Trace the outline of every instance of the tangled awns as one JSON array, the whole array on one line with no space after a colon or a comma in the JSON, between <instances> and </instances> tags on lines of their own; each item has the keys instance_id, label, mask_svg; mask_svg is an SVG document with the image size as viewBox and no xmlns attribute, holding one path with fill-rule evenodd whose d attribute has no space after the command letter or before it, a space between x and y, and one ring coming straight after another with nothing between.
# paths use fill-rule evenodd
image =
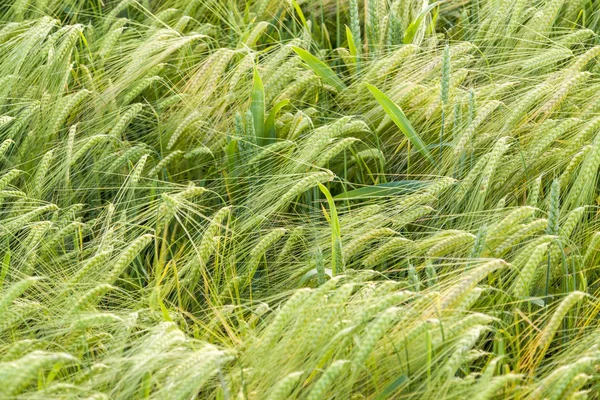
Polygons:
<instances>
[{"instance_id":1,"label":"tangled awns","mask_svg":"<svg viewBox=\"0 0 600 400\"><path fill-rule=\"evenodd\" d=\"M548 400L600 398L600 2L587 0L26 0L0 1L0 399L216 399L220 400L351 399L497 399Z\"/></svg>"}]
</instances>

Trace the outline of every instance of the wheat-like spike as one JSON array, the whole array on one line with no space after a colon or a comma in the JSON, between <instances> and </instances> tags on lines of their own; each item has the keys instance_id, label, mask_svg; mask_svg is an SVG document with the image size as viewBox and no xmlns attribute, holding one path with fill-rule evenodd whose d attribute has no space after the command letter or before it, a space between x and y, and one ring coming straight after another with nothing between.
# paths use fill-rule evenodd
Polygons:
<instances>
[{"instance_id":1,"label":"wheat-like spike","mask_svg":"<svg viewBox=\"0 0 600 400\"><path fill-rule=\"evenodd\" d=\"M514 129L519 122L523 119L524 115L528 112L535 102L539 100L545 93L549 91L551 87L546 83L541 83L529 92L516 103L504 125L503 132L509 132Z\"/></svg>"},{"instance_id":2,"label":"wheat-like spike","mask_svg":"<svg viewBox=\"0 0 600 400\"><path fill-rule=\"evenodd\" d=\"M140 113L143 108L143 104L137 103L133 105L126 111L112 128L108 134L109 137L116 138L120 139L125 129L136 116Z\"/></svg>"},{"instance_id":3,"label":"wheat-like spike","mask_svg":"<svg viewBox=\"0 0 600 400\"><path fill-rule=\"evenodd\" d=\"M31 381L36 378L41 371L60 363L71 363L77 361L74 357L65 353L52 353L36 350L20 358L10 362L11 369L4 378L5 384L0 387L0 395L9 398L19 394L24 390Z\"/></svg>"},{"instance_id":4,"label":"wheat-like spike","mask_svg":"<svg viewBox=\"0 0 600 400\"><path fill-rule=\"evenodd\" d=\"M441 241L430 248L426 254L428 258L436 258L441 257L456 250L457 249L463 247L463 248L470 247L474 242L476 238L473 234L466 232L462 232L453 235Z\"/></svg>"},{"instance_id":5,"label":"wheat-like spike","mask_svg":"<svg viewBox=\"0 0 600 400\"><path fill-rule=\"evenodd\" d=\"M527 256L527 260L524 266L520 269L520 273L513 286L512 290L515 297L521 298L528 297L533 280L533 279L536 274L536 270L546 255L549 243L542 243L533 249L533 252L528 252Z\"/></svg>"},{"instance_id":6,"label":"wheat-like spike","mask_svg":"<svg viewBox=\"0 0 600 400\"><path fill-rule=\"evenodd\" d=\"M5 139L0 145L0 160L5 155L8 150L14 143L15 142L11 139Z\"/></svg>"},{"instance_id":7,"label":"wheat-like spike","mask_svg":"<svg viewBox=\"0 0 600 400\"><path fill-rule=\"evenodd\" d=\"M390 307L383 312L366 328L364 333L350 360L351 365L354 375L361 369L371 353L380 339L390 327L393 322L399 315L400 309L395 307Z\"/></svg>"},{"instance_id":8,"label":"wheat-like spike","mask_svg":"<svg viewBox=\"0 0 600 400\"><path fill-rule=\"evenodd\" d=\"M486 400L496 398L506 386L522 379L523 375L519 374L509 373L491 379L487 382L481 384L481 390L476 393L473 400Z\"/></svg>"},{"instance_id":9,"label":"wheat-like spike","mask_svg":"<svg viewBox=\"0 0 600 400\"><path fill-rule=\"evenodd\" d=\"M222 228L224 222L231 214L231 209L228 207L223 207L213 215L210 223L203 234L202 240L198 249L199 257L202 263L206 264L214 249L214 239Z\"/></svg>"},{"instance_id":10,"label":"wheat-like spike","mask_svg":"<svg viewBox=\"0 0 600 400\"><path fill-rule=\"evenodd\" d=\"M592 377L592 376L585 373L581 373L572 377L566 386L558 385L549 398L554 400L563 399L568 399L572 400L574 394L580 390ZM560 388L561 390L557 390ZM571 378L571 376L568 377Z\"/></svg>"},{"instance_id":11,"label":"wheat-like spike","mask_svg":"<svg viewBox=\"0 0 600 400\"><path fill-rule=\"evenodd\" d=\"M565 297L557 308L549 321L543 331L539 334L536 347L540 352L538 358L543 356L555 335L564 317L572 307L584 298L586 294L582 292L574 291Z\"/></svg>"},{"instance_id":12,"label":"wheat-like spike","mask_svg":"<svg viewBox=\"0 0 600 400\"><path fill-rule=\"evenodd\" d=\"M1 176L0 178L0 190L2 190L7 187L9 183L15 179L23 173L23 171L17 169L13 169Z\"/></svg>"},{"instance_id":13,"label":"wheat-like spike","mask_svg":"<svg viewBox=\"0 0 600 400\"><path fill-rule=\"evenodd\" d=\"M35 175L34 175L32 188L31 189L33 193L40 194L43 189L44 182L54 156L54 151L50 150L45 153L40 162L37 170Z\"/></svg>"},{"instance_id":14,"label":"wheat-like spike","mask_svg":"<svg viewBox=\"0 0 600 400\"><path fill-rule=\"evenodd\" d=\"M110 291L115 289L112 285L106 284L100 284L84 293L80 296L75 299L75 302L68 313L71 314L75 314L88 307L92 306L99 301L100 301L103 296Z\"/></svg>"},{"instance_id":15,"label":"wheat-like spike","mask_svg":"<svg viewBox=\"0 0 600 400\"><path fill-rule=\"evenodd\" d=\"M180 150L175 150L161 160L148 172L147 177L155 177L162 169L167 167L170 164L180 158L186 153Z\"/></svg>"},{"instance_id":16,"label":"wheat-like spike","mask_svg":"<svg viewBox=\"0 0 600 400\"><path fill-rule=\"evenodd\" d=\"M535 142L532 146L531 150L528 151L526 157L532 160L538 158L546 148L559 138L559 137L578 123L578 120L574 119L567 119L548 131L542 135L540 139Z\"/></svg>"},{"instance_id":17,"label":"wheat-like spike","mask_svg":"<svg viewBox=\"0 0 600 400\"><path fill-rule=\"evenodd\" d=\"M499 238L505 236L508 231L515 228L516 224L517 224L521 221L526 219L532 215L535 211L534 207L526 206L516 208L516 209L511 212L503 219L489 229L488 237Z\"/></svg>"},{"instance_id":18,"label":"wheat-like spike","mask_svg":"<svg viewBox=\"0 0 600 400\"><path fill-rule=\"evenodd\" d=\"M269 23L265 21L260 21L260 22L256 24L247 37L244 41L244 44L250 48L251 48L255 47L256 43L260 37L265 31L268 27Z\"/></svg>"},{"instance_id":19,"label":"wheat-like spike","mask_svg":"<svg viewBox=\"0 0 600 400\"><path fill-rule=\"evenodd\" d=\"M152 76L142 80L133 87L130 91L126 93L121 102L121 105L127 105L144 91L148 88L153 84L162 80L161 76Z\"/></svg>"},{"instance_id":20,"label":"wheat-like spike","mask_svg":"<svg viewBox=\"0 0 600 400\"><path fill-rule=\"evenodd\" d=\"M26 213L6 223L2 228L5 233L10 232L22 228L25 224L46 213L52 211L57 211L59 207L54 204L49 204L47 205L38 207L33 210Z\"/></svg>"},{"instance_id":21,"label":"wheat-like spike","mask_svg":"<svg viewBox=\"0 0 600 400\"><path fill-rule=\"evenodd\" d=\"M325 370L319 379L312 387L306 398L308 400L316 400L323 399L327 391L335 382L335 381L349 362L348 360L336 360Z\"/></svg>"},{"instance_id":22,"label":"wheat-like spike","mask_svg":"<svg viewBox=\"0 0 600 400\"><path fill-rule=\"evenodd\" d=\"M110 138L108 135L94 135L87 139L86 141L73 156L70 162L70 166L72 166L82 158L89 150Z\"/></svg>"},{"instance_id":23,"label":"wheat-like spike","mask_svg":"<svg viewBox=\"0 0 600 400\"><path fill-rule=\"evenodd\" d=\"M67 184L70 180L70 171L71 161L73 154L74 145L76 132L77 132L77 124L73 124L69 129L65 154L66 173L65 177Z\"/></svg>"},{"instance_id":24,"label":"wheat-like spike","mask_svg":"<svg viewBox=\"0 0 600 400\"><path fill-rule=\"evenodd\" d=\"M359 14L359 9L357 0L350 0L348 5L350 14L350 30L357 48L358 55L360 55L362 47L362 41L360 25Z\"/></svg>"},{"instance_id":25,"label":"wheat-like spike","mask_svg":"<svg viewBox=\"0 0 600 400\"><path fill-rule=\"evenodd\" d=\"M288 151L296 146L297 144L291 141L283 140L265 146L259 151L250 159L247 161L248 165L255 165L271 158L280 154L284 154Z\"/></svg>"},{"instance_id":26,"label":"wheat-like spike","mask_svg":"<svg viewBox=\"0 0 600 400\"><path fill-rule=\"evenodd\" d=\"M490 261L470 271L468 275L459 283L456 284L448 290L448 292L444 295L439 307L441 310L450 308L453 304L463 296L468 293L484 278L491 273L507 265L505 261L500 259Z\"/></svg>"},{"instance_id":27,"label":"wheat-like spike","mask_svg":"<svg viewBox=\"0 0 600 400\"><path fill-rule=\"evenodd\" d=\"M275 385L271 390L266 400L285 400L289 398L290 394L304 373L301 371L297 371L289 374L275 384Z\"/></svg>"},{"instance_id":28,"label":"wheat-like spike","mask_svg":"<svg viewBox=\"0 0 600 400\"><path fill-rule=\"evenodd\" d=\"M495 247L494 253L499 256L503 255L512 248L518 243L529 236L547 229L548 223L547 219L538 219L524 225L516 232L505 239L502 243Z\"/></svg>"},{"instance_id":29,"label":"wheat-like spike","mask_svg":"<svg viewBox=\"0 0 600 400\"><path fill-rule=\"evenodd\" d=\"M342 257L346 260L349 260L355 255L361 251L370 241L377 239L396 235L398 233L391 229L383 227L385 228L377 228L373 229L354 239L348 242L344 246L343 250L344 256Z\"/></svg>"},{"instance_id":30,"label":"wheat-like spike","mask_svg":"<svg viewBox=\"0 0 600 400\"><path fill-rule=\"evenodd\" d=\"M193 123L202 117L202 114L198 111L193 111L185 118L180 122L171 136L167 145L167 150L171 150L177 142L183 132Z\"/></svg>"},{"instance_id":31,"label":"wheat-like spike","mask_svg":"<svg viewBox=\"0 0 600 400\"><path fill-rule=\"evenodd\" d=\"M554 92L553 96L541 107L536 110L534 115L547 115L554 111L564 100L572 89L587 79L592 74L586 70L585 72L580 72L568 77Z\"/></svg>"},{"instance_id":32,"label":"wheat-like spike","mask_svg":"<svg viewBox=\"0 0 600 400\"><path fill-rule=\"evenodd\" d=\"M399 216L395 218L392 222L396 229L400 229L413 222L435 211L432 207L428 206L417 206L409 209L405 209L401 211Z\"/></svg>"},{"instance_id":33,"label":"wheat-like spike","mask_svg":"<svg viewBox=\"0 0 600 400\"><path fill-rule=\"evenodd\" d=\"M325 172L315 172L306 176L301 179L284 194L276 201L273 207L274 212L288 206L291 201L299 195L309 189L315 186L319 183L324 183L332 180L335 176L329 171Z\"/></svg>"},{"instance_id":34,"label":"wheat-like spike","mask_svg":"<svg viewBox=\"0 0 600 400\"><path fill-rule=\"evenodd\" d=\"M508 143L509 137L503 137L498 140L494 146L493 150L490 152L490 156L487 164L484 169L483 169L479 187L479 192L484 196L488 189L489 188L492 177L497 167L497 165L503 155L509 147Z\"/></svg>"},{"instance_id":35,"label":"wheat-like spike","mask_svg":"<svg viewBox=\"0 0 600 400\"><path fill-rule=\"evenodd\" d=\"M86 89L82 89L76 93L62 100L54 116L50 125L50 133L54 133L58 131L61 126L63 125L67 118L71 113L91 92Z\"/></svg>"},{"instance_id":36,"label":"wheat-like spike","mask_svg":"<svg viewBox=\"0 0 600 400\"><path fill-rule=\"evenodd\" d=\"M103 280L105 283L114 283L129 265L142 250L152 242L154 236L150 234L145 234L134 240L120 255L107 275Z\"/></svg>"},{"instance_id":37,"label":"wheat-like spike","mask_svg":"<svg viewBox=\"0 0 600 400\"><path fill-rule=\"evenodd\" d=\"M570 212L567 216L565 220L561 225L560 230L560 234L563 238L568 239L570 238L574 230L579 223L581 219L586 211L587 207L583 206L575 209Z\"/></svg>"},{"instance_id":38,"label":"wheat-like spike","mask_svg":"<svg viewBox=\"0 0 600 400\"><path fill-rule=\"evenodd\" d=\"M570 161L566 168L563 171L559 178L559 183L561 188L565 188L568 187L570 182L573 178L573 174L575 171L581 164L591 147L592 146L586 146L579 151L579 152L572 156Z\"/></svg>"},{"instance_id":39,"label":"wheat-like spike","mask_svg":"<svg viewBox=\"0 0 600 400\"><path fill-rule=\"evenodd\" d=\"M592 236L588 244L587 245L585 254L583 260L583 266L589 266L593 260L597 252L600 247L600 232L595 232Z\"/></svg>"},{"instance_id":40,"label":"wheat-like spike","mask_svg":"<svg viewBox=\"0 0 600 400\"><path fill-rule=\"evenodd\" d=\"M287 230L284 228L278 228L273 230L263 237L255 246L250 253L249 260L246 267L248 271L248 284L250 284L259 265L261 260L268 248L272 246L281 238L286 234Z\"/></svg>"},{"instance_id":41,"label":"wheat-like spike","mask_svg":"<svg viewBox=\"0 0 600 400\"><path fill-rule=\"evenodd\" d=\"M371 253L368 257L364 259L363 264L369 268L373 268L378 265L385 261L395 252L404 251L408 253L414 244L411 240L399 237L395 237L390 239L385 243Z\"/></svg>"},{"instance_id":42,"label":"wheat-like spike","mask_svg":"<svg viewBox=\"0 0 600 400\"><path fill-rule=\"evenodd\" d=\"M527 60L521 65L522 70L528 72L537 70L544 67L552 66L558 62L563 60L572 56L574 54L567 48L560 47L546 50L545 50L538 55Z\"/></svg>"},{"instance_id":43,"label":"wheat-like spike","mask_svg":"<svg viewBox=\"0 0 600 400\"><path fill-rule=\"evenodd\" d=\"M74 221L61 228L56 232L53 233L52 238L44 242L44 247L48 249L52 249L53 250L55 246L59 243L64 240L64 238L77 232L87 227L87 225L79 221Z\"/></svg>"},{"instance_id":44,"label":"wheat-like spike","mask_svg":"<svg viewBox=\"0 0 600 400\"><path fill-rule=\"evenodd\" d=\"M472 187L482 171L486 166L491 156L491 153L487 153L479 158L479 159L471 169L465 178L461 180L458 186L457 191L457 198L458 202L462 201L471 187Z\"/></svg>"},{"instance_id":45,"label":"wheat-like spike","mask_svg":"<svg viewBox=\"0 0 600 400\"><path fill-rule=\"evenodd\" d=\"M0 359L3 362L12 361L18 358L22 357L25 352L33 348L39 347L44 342L37 339L25 339L21 340L15 341L11 344L11 347L5 351L3 355Z\"/></svg>"},{"instance_id":46,"label":"wheat-like spike","mask_svg":"<svg viewBox=\"0 0 600 400\"><path fill-rule=\"evenodd\" d=\"M72 275L65 286L71 288L82 282L83 278L91 272L95 271L98 267L102 266L109 258L112 252L106 249L105 251L101 251L96 254L83 263L79 270Z\"/></svg>"},{"instance_id":47,"label":"wheat-like spike","mask_svg":"<svg viewBox=\"0 0 600 400\"><path fill-rule=\"evenodd\" d=\"M0 298L0 317L12 303L16 299L21 296L24 292L35 284L40 278L34 277L23 279L17 282L12 285L5 291Z\"/></svg>"},{"instance_id":48,"label":"wheat-like spike","mask_svg":"<svg viewBox=\"0 0 600 400\"><path fill-rule=\"evenodd\" d=\"M573 62L569 69L573 73L579 72L586 67L589 62L595 58L600 55L600 46L595 46L576 58Z\"/></svg>"},{"instance_id":49,"label":"wheat-like spike","mask_svg":"<svg viewBox=\"0 0 600 400\"><path fill-rule=\"evenodd\" d=\"M277 313L275 317L271 322L259 343L259 345L262 350L260 354L263 354L269 351L271 347L281 334L282 331L290 320L293 318L296 311L308 299L312 292L311 290L304 288L296 291Z\"/></svg>"},{"instance_id":50,"label":"wheat-like spike","mask_svg":"<svg viewBox=\"0 0 600 400\"><path fill-rule=\"evenodd\" d=\"M452 377L463 362L466 354L476 343L479 339L482 333L489 329L487 326L482 325L478 325L473 327L463 334L461 339L455 344L453 352L444 365L442 370L448 379Z\"/></svg>"},{"instance_id":51,"label":"wheat-like spike","mask_svg":"<svg viewBox=\"0 0 600 400\"><path fill-rule=\"evenodd\" d=\"M557 235L559 230L560 199L560 181L557 179L555 179L552 184L549 199L548 226L546 232L549 235Z\"/></svg>"},{"instance_id":52,"label":"wheat-like spike","mask_svg":"<svg viewBox=\"0 0 600 400\"><path fill-rule=\"evenodd\" d=\"M454 154L458 155L465 151L467 143L470 141L479 126L485 121L489 118L490 114L496 110L502 102L496 100L492 100L479 109L474 119L472 120L463 133L463 134L458 137L454 149Z\"/></svg>"},{"instance_id":53,"label":"wheat-like spike","mask_svg":"<svg viewBox=\"0 0 600 400\"><path fill-rule=\"evenodd\" d=\"M571 377L575 376L591 366L598 360L597 350L592 356L583 356L567 365L564 365L556 368L536 385L535 389L528 395L527 400L538 400L552 388L552 386L570 371L575 373Z\"/></svg>"},{"instance_id":54,"label":"wheat-like spike","mask_svg":"<svg viewBox=\"0 0 600 400\"><path fill-rule=\"evenodd\" d=\"M98 312L82 316L73 317L72 319L74 319L69 329L73 331L82 330L82 331L90 328L114 324L121 324L125 321L118 316L112 313L107 312L103 313Z\"/></svg>"},{"instance_id":55,"label":"wheat-like spike","mask_svg":"<svg viewBox=\"0 0 600 400\"><path fill-rule=\"evenodd\" d=\"M125 166L128 166L141 158L144 154L148 152L148 147L144 145L137 145L130 148L123 152L120 156L115 159L113 154L98 163L98 170L103 172L107 174L117 173L121 173L121 169ZM107 167L106 165L107 161L111 163Z\"/></svg>"},{"instance_id":56,"label":"wheat-like spike","mask_svg":"<svg viewBox=\"0 0 600 400\"><path fill-rule=\"evenodd\" d=\"M100 59L105 59L110 56L113 49L116 44L120 38L122 34L125 29L125 25L129 21L125 18L120 18L114 22L111 26L111 30L104 35L101 45L98 51L98 55Z\"/></svg>"}]
</instances>

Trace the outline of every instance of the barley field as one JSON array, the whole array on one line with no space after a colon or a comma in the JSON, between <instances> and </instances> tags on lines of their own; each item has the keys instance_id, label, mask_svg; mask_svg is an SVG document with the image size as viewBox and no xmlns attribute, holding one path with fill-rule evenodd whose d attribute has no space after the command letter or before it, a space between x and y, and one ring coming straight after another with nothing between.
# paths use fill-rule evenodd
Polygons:
<instances>
[{"instance_id":1,"label":"barley field","mask_svg":"<svg viewBox=\"0 0 600 400\"><path fill-rule=\"evenodd\" d=\"M0 399L216 399L220 400L351 399L520 399L524 400L599 399L600 381L600 2L590 0L83 0L17 0L0 2Z\"/></svg>"}]
</instances>

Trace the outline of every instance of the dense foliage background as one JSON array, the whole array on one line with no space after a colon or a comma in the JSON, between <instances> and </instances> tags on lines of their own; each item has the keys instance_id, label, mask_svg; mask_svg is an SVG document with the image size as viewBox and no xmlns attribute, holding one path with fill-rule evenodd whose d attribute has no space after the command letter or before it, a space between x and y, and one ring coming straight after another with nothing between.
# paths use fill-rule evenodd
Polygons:
<instances>
[{"instance_id":1,"label":"dense foliage background","mask_svg":"<svg viewBox=\"0 0 600 400\"><path fill-rule=\"evenodd\" d=\"M600 146L600 2L588 0L457 0L433 3L426 0L17 0L0 4L0 398L47 399L215 398L220 399L431 399L454 398L574 399L597 398L600 387L600 252L599 188Z\"/></svg>"}]
</instances>

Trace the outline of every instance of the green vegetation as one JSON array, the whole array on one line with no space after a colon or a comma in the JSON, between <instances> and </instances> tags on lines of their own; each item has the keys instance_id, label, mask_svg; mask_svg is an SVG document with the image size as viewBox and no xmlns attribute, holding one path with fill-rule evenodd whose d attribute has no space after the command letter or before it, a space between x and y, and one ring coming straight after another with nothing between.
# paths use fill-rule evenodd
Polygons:
<instances>
[{"instance_id":1,"label":"green vegetation","mask_svg":"<svg viewBox=\"0 0 600 400\"><path fill-rule=\"evenodd\" d=\"M0 2L0 398L45 399L387 399L596 399L600 390L600 2L585 0L247 0L19 0Z\"/></svg>"}]
</instances>

